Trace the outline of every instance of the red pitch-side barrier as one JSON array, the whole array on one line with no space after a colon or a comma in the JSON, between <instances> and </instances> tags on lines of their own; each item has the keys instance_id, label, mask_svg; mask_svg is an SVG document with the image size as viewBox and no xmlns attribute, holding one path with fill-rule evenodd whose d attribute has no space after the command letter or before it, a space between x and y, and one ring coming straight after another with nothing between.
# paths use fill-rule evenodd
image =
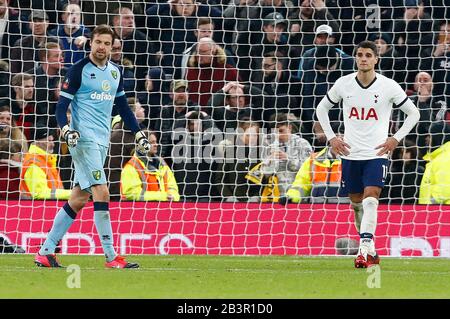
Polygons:
<instances>
[{"instance_id":1,"label":"red pitch-side barrier","mask_svg":"<svg viewBox=\"0 0 450 319\"><path fill-rule=\"evenodd\" d=\"M276 204L214 203L167 203L145 202L115 202L110 204L110 209L115 245L122 254L201 254L246 255L336 255L335 240L342 237L358 238L353 223L353 214L348 205L290 205L286 207ZM379 205L379 209L376 242L379 254L395 256L433 256L450 257L450 206ZM0 201L0 235L23 247L30 253L35 253L51 227L55 213L65 202L47 201ZM92 204L89 204L79 215L62 242L62 253L102 254L102 249L94 226Z\"/></svg>"}]
</instances>

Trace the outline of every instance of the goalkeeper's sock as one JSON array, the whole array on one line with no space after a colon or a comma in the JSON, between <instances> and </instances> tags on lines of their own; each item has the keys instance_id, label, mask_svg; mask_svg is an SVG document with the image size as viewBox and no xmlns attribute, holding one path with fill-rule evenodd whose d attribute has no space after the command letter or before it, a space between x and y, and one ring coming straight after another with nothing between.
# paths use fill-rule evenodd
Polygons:
<instances>
[{"instance_id":1,"label":"goalkeeper's sock","mask_svg":"<svg viewBox=\"0 0 450 319\"><path fill-rule=\"evenodd\" d=\"M67 202L58 212L54 220L53 226L39 252L40 255L46 255L54 253L59 241L60 241L73 223L76 217L76 213L70 206Z\"/></svg>"},{"instance_id":2,"label":"goalkeeper's sock","mask_svg":"<svg viewBox=\"0 0 450 319\"><path fill-rule=\"evenodd\" d=\"M352 202L351 205L354 211L354 214L355 226L358 233L359 235L360 231L361 223L364 211L363 209L363 205L362 203L358 203Z\"/></svg>"},{"instance_id":3,"label":"goalkeeper's sock","mask_svg":"<svg viewBox=\"0 0 450 319\"><path fill-rule=\"evenodd\" d=\"M111 224L109 210L109 206L108 202L94 202L94 218L96 227L103 249L107 262L109 262L115 259L116 255L113 245L113 237Z\"/></svg>"}]
</instances>

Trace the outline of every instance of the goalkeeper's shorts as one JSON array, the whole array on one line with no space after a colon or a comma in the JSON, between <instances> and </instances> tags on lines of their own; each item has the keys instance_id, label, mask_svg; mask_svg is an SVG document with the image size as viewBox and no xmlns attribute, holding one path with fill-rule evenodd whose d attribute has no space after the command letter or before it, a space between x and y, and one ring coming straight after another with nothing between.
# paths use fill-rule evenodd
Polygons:
<instances>
[{"instance_id":1,"label":"goalkeeper's shorts","mask_svg":"<svg viewBox=\"0 0 450 319\"><path fill-rule=\"evenodd\" d=\"M104 165L107 155L108 147L89 141L78 141L77 145L73 148L69 148L75 168L74 184L80 186L81 190L91 192L90 187L94 185L101 185L107 183L104 169Z\"/></svg>"},{"instance_id":2,"label":"goalkeeper's shorts","mask_svg":"<svg viewBox=\"0 0 450 319\"><path fill-rule=\"evenodd\" d=\"M388 159L380 158L375 159L365 160L352 160L342 159L342 170L341 187L345 193L363 193L365 187L372 186L377 186L383 188L385 183L388 171Z\"/></svg>"}]
</instances>

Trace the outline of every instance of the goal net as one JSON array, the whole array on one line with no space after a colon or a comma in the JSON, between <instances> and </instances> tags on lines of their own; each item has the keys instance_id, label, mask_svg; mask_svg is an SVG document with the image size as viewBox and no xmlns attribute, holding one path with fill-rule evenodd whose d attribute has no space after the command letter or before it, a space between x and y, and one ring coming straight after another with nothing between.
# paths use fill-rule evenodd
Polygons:
<instances>
[{"instance_id":1,"label":"goal net","mask_svg":"<svg viewBox=\"0 0 450 319\"><path fill-rule=\"evenodd\" d=\"M102 69L81 74L79 80L97 82L99 90L88 96L93 102L114 98L111 86L119 75L130 107L153 146L147 155L135 153L134 136L114 107L111 116L111 138L104 167L111 199L110 208L115 247L123 254L328 255L355 255L359 239L352 207L341 187L341 161L330 149L314 110L338 78L355 72L355 47L364 40L374 41L380 54L376 72L396 80L420 111L420 121L390 156L385 185L381 195L375 239L379 255L450 257L450 175L447 168L450 160L450 112L448 106L450 91L450 3L445 0L404 0L396 1L271 0L69 1L0 1L0 252L22 251L36 253L52 226L54 217L67 200L74 185L74 169L70 151L60 133L55 112L61 93L68 85L68 70L91 53L91 32L99 24L109 24L115 33L109 60L123 70L121 75L111 72L111 79L100 82ZM63 254L102 254L102 249L95 228L92 201L80 213L58 246ZM337 104L328 114L335 134L345 134L342 107ZM394 104L389 129L391 136L404 124L405 116ZM92 171L92 178L99 181L104 171ZM370 114L358 114L370 126ZM73 113L71 106L67 114L70 122Z\"/></svg>"}]
</instances>

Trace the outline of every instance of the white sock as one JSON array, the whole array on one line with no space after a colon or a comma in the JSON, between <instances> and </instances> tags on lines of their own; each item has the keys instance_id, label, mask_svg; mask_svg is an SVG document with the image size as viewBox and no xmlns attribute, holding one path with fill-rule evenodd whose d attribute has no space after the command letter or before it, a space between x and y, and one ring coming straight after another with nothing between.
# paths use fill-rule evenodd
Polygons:
<instances>
[{"instance_id":1,"label":"white sock","mask_svg":"<svg viewBox=\"0 0 450 319\"><path fill-rule=\"evenodd\" d=\"M360 253L365 254L376 255L375 248L373 238L375 232L377 224L377 217L378 199L371 197L366 197L362 202L363 209L364 213L361 223L360 232Z\"/></svg>"},{"instance_id":2,"label":"white sock","mask_svg":"<svg viewBox=\"0 0 450 319\"><path fill-rule=\"evenodd\" d=\"M361 221L360 232L360 234L367 233L374 235L375 233L377 222L377 217L378 201L376 198L372 197L367 197L362 201L363 211L364 212L363 217Z\"/></svg>"},{"instance_id":3,"label":"white sock","mask_svg":"<svg viewBox=\"0 0 450 319\"><path fill-rule=\"evenodd\" d=\"M363 215L364 211L363 212L363 207L362 203L358 203L352 202L351 205L354 211L354 221L357 232L360 233L360 228Z\"/></svg>"}]
</instances>

